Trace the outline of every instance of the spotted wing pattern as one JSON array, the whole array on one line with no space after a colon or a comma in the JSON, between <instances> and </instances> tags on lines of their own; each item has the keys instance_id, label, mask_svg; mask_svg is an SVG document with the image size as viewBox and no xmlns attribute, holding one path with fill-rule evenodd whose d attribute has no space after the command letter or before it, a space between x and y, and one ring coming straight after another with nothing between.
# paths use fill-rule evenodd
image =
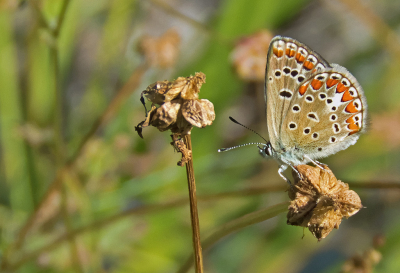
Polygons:
<instances>
[{"instance_id":1,"label":"spotted wing pattern","mask_svg":"<svg viewBox=\"0 0 400 273\"><path fill-rule=\"evenodd\" d=\"M267 121L270 140L272 147L276 150L283 148L279 140L282 133L282 123L289 109L292 100L297 90L311 77L321 71L324 71L331 66L317 53L313 51L308 47L293 39L279 36L277 36L271 41L267 58L267 62L265 84L265 98L267 107Z\"/></svg>"},{"instance_id":2,"label":"spotted wing pattern","mask_svg":"<svg viewBox=\"0 0 400 273\"><path fill-rule=\"evenodd\" d=\"M271 145L281 156L286 162L300 162L305 155L312 159L324 157L346 148L356 142L360 133L366 129L366 112L367 106L363 90L355 78L342 66L335 64L328 64L320 55L301 43L293 39L277 36L271 41L267 59L265 94L267 109L267 122Z\"/></svg>"},{"instance_id":3,"label":"spotted wing pattern","mask_svg":"<svg viewBox=\"0 0 400 273\"><path fill-rule=\"evenodd\" d=\"M305 81L296 91L289 105L288 110L284 118L282 119L280 140L283 146L288 147L293 147L303 152L312 159L321 158L345 149L356 142L360 132L364 131L366 127L366 108L367 106L362 88L357 81L345 68L338 65L332 64L332 68L325 72L318 73L311 78Z\"/></svg>"}]
</instances>

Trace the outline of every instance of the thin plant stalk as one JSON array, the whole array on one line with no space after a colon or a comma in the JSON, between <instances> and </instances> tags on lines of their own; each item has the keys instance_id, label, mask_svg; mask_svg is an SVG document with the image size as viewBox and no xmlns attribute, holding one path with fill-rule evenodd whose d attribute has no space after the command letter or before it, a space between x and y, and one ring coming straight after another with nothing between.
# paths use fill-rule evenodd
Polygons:
<instances>
[{"instance_id":1,"label":"thin plant stalk","mask_svg":"<svg viewBox=\"0 0 400 273\"><path fill-rule=\"evenodd\" d=\"M193 164L193 153L189 160L186 164L186 167L189 193L190 209L192 233L194 252L194 257L195 263L196 273L203 273L203 260L201 243L200 238L200 231L198 215L197 206L196 190L195 179ZM189 134L184 136L184 142L188 150L192 151L191 139L191 135Z\"/></svg>"},{"instance_id":2,"label":"thin plant stalk","mask_svg":"<svg viewBox=\"0 0 400 273\"><path fill-rule=\"evenodd\" d=\"M239 218L233 220L219 227L209 236L204 240L202 244L205 249L209 248L222 238L226 236L247 226L261 222L277 216L278 214L286 212L290 203L288 202L284 202L267 208L247 214ZM190 256L178 271L178 273L185 273L189 271L193 264L193 258L194 257Z\"/></svg>"}]
</instances>

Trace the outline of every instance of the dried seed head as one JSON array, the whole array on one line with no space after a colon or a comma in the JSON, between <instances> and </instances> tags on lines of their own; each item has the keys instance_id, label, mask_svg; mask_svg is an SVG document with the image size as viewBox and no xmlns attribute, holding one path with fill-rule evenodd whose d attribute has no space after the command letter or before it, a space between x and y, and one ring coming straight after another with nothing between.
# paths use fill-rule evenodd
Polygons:
<instances>
[{"instance_id":1,"label":"dried seed head","mask_svg":"<svg viewBox=\"0 0 400 273\"><path fill-rule=\"evenodd\" d=\"M267 55L270 42L273 37L272 33L266 30L262 30L262 31L242 39L238 43L234 49L231 54L231 59L237 73L241 79L248 81L264 81L265 73L265 56Z\"/></svg>"},{"instance_id":2,"label":"dried seed head","mask_svg":"<svg viewBox=\"0 0 400 273\"><path fill-rule=\"evenodd\" d=\"M142 93L141 98L142 103L144 104L143 96L153 103L152 109L147 114L146 120L142 122L135 128L141 137L142 128L151 125L157 128L161 131L171 130L172 133L183 135L189 134L193 126L201 128L211 124L215 117L214 107L212 103L205 99L198 99L198 94L203 83L205 83L205 77L204 73L198 72L195 76L185 77L180 77L176 80L172 82L166 81L159 81L152 84ZM160 104L159 109L153 104Z\"/></svg>"},{"instance_id":3,"label":"dried seed head","mask_svg":"<svg viewBox=\"0 0 400 273\"><path fill-rule=\"evenodd\" d=\"M358 212L362 207L361 201L357 193L349 189L348 184L342 182L336 178L328 167L324 165L324 170L318 167L313 167L306 165L300 165L295 167L300 174L300 178L293 170L293 175L295 179L294 185L289 191L289 196L292 200L287 217L287 224L307 227L318 240L325 238L335 227L337 230L343 217L347 218Z\"/></svg>"},{"instance_id":4,"label":"dried seed head","mask_svg":"<svg viewBox=\"0 0 400 273\"><path fill-rule=\"evenodd\" d=\"M180 37L176 30L170 29L162 36L158 38L148 36L144 36L139 43L139 51L143 53L147 62L153 67L166 68L173 66L177 60L178 55L179 51L180 41Z\"/></svg>"},{"instance_id":5,"label":"dried seed head","mask_svg":"<svg viewBox=\"0 0 400 273\"><path fill-rule=\"evenodd\" d=\"M353 256L344 263L342 267L341 273L352 273L356 272L363 273L372 273L374 269L375 266L380 262L382 258L382 254L374 248L371 248L367 250L362 254L363 255L357 254Z\"/></svg>"}]
</instances>

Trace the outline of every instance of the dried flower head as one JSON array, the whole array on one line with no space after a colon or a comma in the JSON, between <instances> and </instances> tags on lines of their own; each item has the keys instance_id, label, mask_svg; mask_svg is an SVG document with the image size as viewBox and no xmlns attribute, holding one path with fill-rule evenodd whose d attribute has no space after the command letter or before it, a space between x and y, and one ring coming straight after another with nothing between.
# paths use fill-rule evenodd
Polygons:
<instances>
[{"instance_id":1,"label":"dried flower head","mask_svg":"<svg viewBox=\"0 0 400 273\"><path fill-rule=\"evenodd\" d=\"M139 51L141 51L145 57L146 60L152 67L167 68L174 65L178 57L180 41L180 37L176 30L170 29L162 36L158 38L157 37L143 36L139 44Z\"/></svg>"},{"instance_id":2,"label":"dried flower head","mask_svg":"<svg viewBox=\"0 0 400 273\"><path fill-rule=\"evenodd\" d=\"M313 167L306 165L299 165L295 167L299 175L293 170L293 175L295 179L295 184L289 189L289 197L292 199L287 216L287 223L293 225L307 227L318 240L325 238L334 228L338 229L343 218L348 218L358 212L362 207L361 201L357 193L349 189L348 184L344 183L337 179L332 172L327 166L323 166L324 170L318 167Z\"/></svg>"},{"instance_id":3,"label":"dried flower head","mask_svg":"<svg viewBox=\"0 0 400 273\"><path fill-rule=\"evenodd\" d=\"M211 124L215 118L214 106L211 102L205 99L198 99L198 94L203 83L205 83L205 75L199 71L195 76L185 77L180 77L173 82L165 81L158 81L150 85L146 90L142 92L141 100L144 105L144 96L153 103L151 110L147 114L146 119L137 126L136 129L141 137L142 128L150 125L155 127L162 131L171 130L172 133L183 135L189 134L193 126L201 128ZM158 109L154 104L160 105Z\"/></svg>"},{"instance_id":4,"label":"dried flower head","mask_svg":"<svg viewBox=\"0 0 400 273\"><path fill-rule=\"evenodd\" d=\"M248 81L264 81L265 73L266 56L267 54L270 42L273 37L272 33L266 30L263 30L259 32L247 37L241 39L235 47L231 54L231 59L237 73L241 79Z\"/></svg>"},{"instance_id":5,"label":"dried flower head","mask_svg":"<svg viewBox=\"0 0 400 273\"><path fill-rule=\"evenodd\" d=\"M361 255L357 254L355 255L345 262L342 268L341 273L372 273L375 266L379 263L382 258L382 257L381 253L374 249L370 249L366 251Z\"/></svg>"}]
</instances>

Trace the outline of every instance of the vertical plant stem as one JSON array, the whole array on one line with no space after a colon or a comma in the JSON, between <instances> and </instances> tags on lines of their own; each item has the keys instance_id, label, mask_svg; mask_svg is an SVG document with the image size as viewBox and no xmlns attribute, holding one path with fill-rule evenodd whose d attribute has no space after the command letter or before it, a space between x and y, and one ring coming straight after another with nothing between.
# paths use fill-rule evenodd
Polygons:
<instances>
[{"instance_id":1,"label":"vertical plant stem","mask_svg":"<svg viewBox=\"0 0 400 273\"><path fill-rule=\"evenodd\" d=\"M195 263L196 273L203 273L203 264L202 249L200 239L200 230L198 217L197 204L196 191L195 178L193 164L193 154L188 162L187 161L186 167L188 184L189 194L190 207L191 221L193 242ZM188 150L192 151L191 139L191 135L184 135L184 142Z\"/></svg>"}]
</instances>

